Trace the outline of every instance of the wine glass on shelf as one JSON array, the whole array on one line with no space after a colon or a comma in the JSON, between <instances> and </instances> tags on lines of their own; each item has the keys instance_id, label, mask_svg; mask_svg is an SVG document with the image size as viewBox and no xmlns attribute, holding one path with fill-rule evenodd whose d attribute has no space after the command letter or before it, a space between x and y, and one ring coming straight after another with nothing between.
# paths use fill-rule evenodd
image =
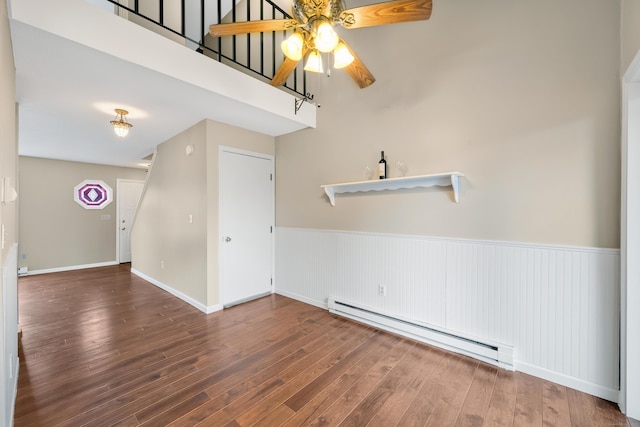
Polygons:
<instances>
[{"instance_id":1,"label":"wine glass on shelf","mask_svg":"<svg viewBox=\"0 0 640 427\"><path fill-rule=\"evenodd\" d=\"M370 166L366 166L364 170L365 181L366 180L372 180L374 177L374 171Z\"/></svg>"},{"instance_id":2,"label":"wine glass on shelf","mask_svg":"<svg viewBox=\"0 0 640 427\"><path fill-rule=\"evenodd\" d=\"M400 176L402 177L406 176L406 175L408 171L408 166L403 162L399 160L396 163L396 167Z\"/></svg>"}]
</instances>

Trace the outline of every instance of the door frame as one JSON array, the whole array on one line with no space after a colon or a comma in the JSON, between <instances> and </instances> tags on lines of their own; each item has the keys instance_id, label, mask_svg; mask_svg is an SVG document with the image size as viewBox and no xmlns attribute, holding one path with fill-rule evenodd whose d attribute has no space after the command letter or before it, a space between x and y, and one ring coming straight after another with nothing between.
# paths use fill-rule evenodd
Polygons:
<instances>
[{"instance_id":1,"label":"door frame","mask_svg":"<svg viewBox=\"0 0 640 427\"><path fill-rule=\"evenodd\" d=\"M223 204L221 187L222 179L222 165L224 152L260 158L270 161L272 178L270 186L271 190L272 210L271 214L273 221L273 230L271 234L271 293L273 293L275 288L274 284L275 266L275 171L274 156L268 154L240 149L228 146L219 145L218 154L218 251L218 301L220 306L224 307L224 291L223 274L224 266L222 260L224 242L223 229Z\"/></svg>"},{"instance_id":2,"label":"door frame","mask_svg":"<svg viewBox=\"0 0 640 427\"><path fill-rule=\"evenodd\" d=\"M635 57L622 77L621 134L621 245L620 308L621 332L620 341L620 394L618 403L623 413L635 419L640 419L640 365L629 361L640 360L640 336L637 329L629 326L640 324L640 313L637 309L640 305L640 267L636 261L640 256L640 88L640 51Z\"/></svg>"},{"instance_id":3,"label":"door frame","mask_svg":"<svg viewBox=\"0 0 640 427\"><path fill-rule=\"evenodd\" d=\"M143 185L143 189L141 193L140 200L144 191L145 180L123 179L118 178L116 181L116 219L115 223L116 239L116 255L115 259L117 264L121 263L120 262L120 222L121 186L122 182L136 183L140 183ZM137 214L137 209L134 215L134 219L133 223Z\"/></svg>"}]
</instances>

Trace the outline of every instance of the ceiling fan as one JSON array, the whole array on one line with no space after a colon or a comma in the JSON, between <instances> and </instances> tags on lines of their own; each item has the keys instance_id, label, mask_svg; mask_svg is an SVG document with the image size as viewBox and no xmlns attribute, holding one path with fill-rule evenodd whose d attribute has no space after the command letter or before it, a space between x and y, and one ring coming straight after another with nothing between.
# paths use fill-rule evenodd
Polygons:
<instances>
[{"instance_id":1,"label":"ceiling fan","mask_svg":"<svg viewBox=\"0 0 640 427\"><path fill-rule=\"evenodd\" d=\"M350 9L346 9L344 0L292 0L292 14L295 19L263 20L210 25L210 35L217 37L249 33L288 30L294 30L293 34L282 42L281 48L285 55L285 59L270 83L275 87L284 84L288 77L302 59L307 56L305 71L323 72L321 53L333 52L333 67L345 69L360 88L365 88L375 82L375 78L345 41L338 36L332 26L339 24L346 29L350 29L430 19L432 8L432 0L394 0Z\"/></svg>"}]
</instances>

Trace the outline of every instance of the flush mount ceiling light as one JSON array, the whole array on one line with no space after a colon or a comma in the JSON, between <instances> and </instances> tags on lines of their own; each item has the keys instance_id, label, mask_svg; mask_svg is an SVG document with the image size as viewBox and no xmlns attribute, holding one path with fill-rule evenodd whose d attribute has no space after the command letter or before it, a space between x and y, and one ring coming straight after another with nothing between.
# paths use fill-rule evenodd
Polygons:
<instances>
[{"instance_id":1,"label":"flush mount ceiling light","mask_svg":"<svg viewBox=\"0 0 640 427\"><path fill-rule=\"evenodd\" d=\"M333 53L334 68L344 68L360 88L365 88L375 82L375 78L344 40L339 37L333 27L339 25L346 29L352 29L398 23L425 20L430 18L432 10L432 0L395 0L347 9L344 0L292 0L292 18L217 24L210 26L210 34L215 37L273 31L294 31L293 35L281 42L281 48L286 57L271 81L272 86L282 86L301 60L307 55L306 71L322 72L322 65L318 66L320 53Z\"/></svg>"},{"instance_id":2,"label":"flush mount ceiling light","mask_svg":"<svg viewBox=\"0 0 640 427\"><path fill-rule=\"evenodd\" d=\"M128 113L128 110L119 109L115 109L116 117L110 123L113 127L115 134L119 137L124 138L128 134L129 130L132 126L132 124L128 123L125 117Z\"/></svg>"}]
</instances>

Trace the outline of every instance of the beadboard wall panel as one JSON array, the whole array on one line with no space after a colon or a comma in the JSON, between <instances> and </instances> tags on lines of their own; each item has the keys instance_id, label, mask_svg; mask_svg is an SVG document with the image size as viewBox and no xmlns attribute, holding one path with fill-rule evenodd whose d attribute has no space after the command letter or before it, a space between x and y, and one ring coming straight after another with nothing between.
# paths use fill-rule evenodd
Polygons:
<instances>
[{"instance_id":1,"label":"beadboard wall panel","mask_svg":"<svg viewBox=\"0 0 640 427\"><path fill-rule=\"evenodd\" d=\"M405 236L276 227L276 292L325 308L329 296L352 302L369 309L473 338L501 343L514 347L514 368L617 402L619 385L619 250ZM385 286L386 296L380 295L379 285Z\"/></svg>"},{"instance_id":2,"label":"beadboard wall panel","mask_svg":"<svg viewBox=\"0 0 640 427\"><path fill-rule=\"evenodd\" d=\"M277 293L326 309L328 297L335 292L338 273L335 253L336 247L337 235L333 233L320 233L314 230L296 229L285 229L276 227L275 286Z\"/></svg>"}]
</instances>

